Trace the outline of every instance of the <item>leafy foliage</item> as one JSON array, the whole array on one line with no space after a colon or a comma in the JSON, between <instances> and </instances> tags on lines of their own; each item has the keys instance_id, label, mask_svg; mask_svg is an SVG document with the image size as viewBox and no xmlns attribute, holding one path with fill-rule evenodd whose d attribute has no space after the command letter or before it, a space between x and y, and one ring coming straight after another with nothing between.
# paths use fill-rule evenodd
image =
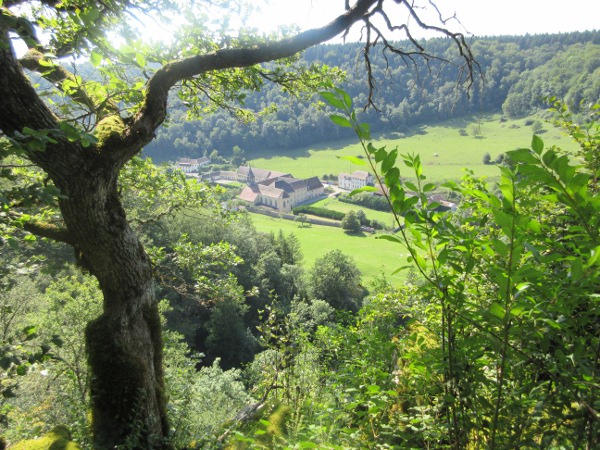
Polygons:
<instances>
[{"instance_id":1,"label":"leafy foliage","mask_svg":"<svg viewBox=\"0 0 600 450\"><path fill-rule=\"evenodd\" d=\"M360 283L360 272L351 258L344 254L339 250L333 250L315 261L315 264L310 274L311 297L315 299L325 300L328 304L336 309L345 309L351 311L356 311L359 309L363 295L363 289Z\"/></svg>"},{"instance_id":2,"label":"leafy foliage","mask_svg":"<svg viewBox=\"0 0 600 450\"><path fill-rule=\"evenodd\" d=\"M594 176L575 165L557 148L544 149L543 141L535 135L530 149L519 149L506 153L510 164L502 168L498 196L480 181L467 177L463 183L446 185L463 196L461 214L457 216L434 212L434 206L426 203L426 193L436 187L426 181L418 155L403 155L370 145L368 127L357 122L349 97L342 91L323 94L324 99L347 114L347 120L359 137L376 178L389 189L389 200L397 217L404 215L405 221L399 236L389 235L385 239L405 245L410 254L408 261L420 272L423 282L419 294L429 299L430 305L423 315L416 315L410 326L417 339L437 341L435 346L427 346L418 354L411 352L410 363L429 367L431 371L404 374L412 384L434 383L427 391L431 399L426 413L432 421L415 430L413 445L431 445L458 448L483 443L490 448L539 445L596 446L600 437L595 409L599 337L596 332L599 240L597 223L600 216L598 194L593 189ZM418 181L402 183L396 161L399 156ZM417 193L417 197L406 197L405 187ZM423 405L413 404L408 410L418 411ZM428 331L420 331L426 323ZM432 355L437 362L431 366Z\"/></svg>"},{"instance_id":3,"label":"leafy foliage","mask_svg":"<svg viewBox=\"0 0 600 450\"><path fill-rule=\"evenodd\" d=\"M352 210L345 214L345 215L341 222L341 226L344 230L355 233L360 231L361 227L361 222L355 211Z\"/></svg>"},{"instance_id":4,"label":"leafy foliage","mask_svg":"<svg viewBox=\"0 0 600 450\"><path fill-rule=\"evenodd\" d=\"M374 195L364 192L366 193L360 193L351 196L343 194L338 196L338 200L342 202L353 204L380 211L386 212L390 212L390 208L389 204L386 199L382 196Z\"/></svg>"}]
</instances>

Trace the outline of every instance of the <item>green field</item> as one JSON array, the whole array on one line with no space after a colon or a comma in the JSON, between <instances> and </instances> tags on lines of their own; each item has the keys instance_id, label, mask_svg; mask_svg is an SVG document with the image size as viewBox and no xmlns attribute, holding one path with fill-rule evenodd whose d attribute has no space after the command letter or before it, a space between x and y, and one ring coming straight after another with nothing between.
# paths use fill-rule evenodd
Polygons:
<instances>
[{"instance_id":1,"label":"green field","mask_svg":"<svg viewBox=\"0 0 600 450\"><path fill-rule=\"evenodd\" d=\"M321 257L331 250L338 249L353 257L363 276L363 283L368 287L369 280L374 276L381 273L385 275L387 279L393 282L400 282L406 277L406 271L391 276L398 267L406 265L407 250L400 245L381 239L376 239L372 234L349 235L340 228L330 227L318 225L302 226L297 222L255 214L251 214L252 220L258 231L267 233L271 232L278 233L281 229L285 234L294 233L300 241L304 259L304 265L306 269L312 268L316 259Z\"/></svg>"},{"instance_id":2,"label":"green field","mask_svg":"<svg viewBox=\"0 0 600 450\"><path fill-rule=\"evenodd\" d=\"M482 138L459 135L459 129L466 129L474 121L467 118L457 119L429 126L417 127L412 135L405 137L386 135L376 136L375 145L386 145L388 149L398 147L400 153L419 153L424 166L424 173L428 179L437 182L460 178L466 168L474 171L477 176L497 177L498 169L493 165L484 165L482 161L485 153L489 153L493 160L500 154L510 150L529 146L533 133L530 126L525 126L525 119L500 121L500 115L487 116L481 123ZM299 178L354 171L362 168L338 158L345 155L357 156L362 154L362 150L356 140L282 152L276 155L272 153L254 154L249 162L255 167L288 172ZM557 144L569 151L576 147L569 139L561 135L561 131L549 124L545 124L546 131L540 135L547 145ZM406 176L412 175L405 168Z\"/></svg>"}]
</instances>

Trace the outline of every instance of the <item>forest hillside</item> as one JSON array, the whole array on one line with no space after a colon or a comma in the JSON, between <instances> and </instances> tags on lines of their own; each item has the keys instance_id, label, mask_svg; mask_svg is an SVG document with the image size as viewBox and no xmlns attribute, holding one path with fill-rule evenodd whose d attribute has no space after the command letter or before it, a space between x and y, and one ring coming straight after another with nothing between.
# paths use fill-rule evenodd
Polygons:
<instances>
[{"instance_id":1,"label":"forest hillside","mask_svg":"<svg viewBox=\"0 0 600 450\"><path fill-rule=\"evenodd\" d=\"M544 98L553 95L578 109L580 100L595 101L600 97L600 31L509 37L472 38L471 48L482 72L469 91L457 76L457 62L450 39L428 40L426 46L432 54L442 55L454 64L448 64L439 60L401 60L399 56L372 50L372 70L377 81L373 101L380 112L372 108L362 114L362 119L368 121L375 132L394 131L405 132L420 124L429 124L455 117L501 112L509 118L519 118L547 108ZM156 140L146 147L144 154L159 162L185 157L199 157L217 150L220 155L229 156L236 145L251 157L253 151L274 151L283 153L287 150L352 136L347 130L337 128L328 120L329 110L318 103L318 98L304 99L291 97L274 84L265 83L261 91L245 97L243 107L251 111L267 108L271 112L262 114L247 123L239 117L249 118L247 113L224 110L207 112L200 120L184 121L187 109L183 107L172 110L169 124L161 129ZM326 44L309 49L302 56L307 65L320 63L343 70L346 79L340 85L360 107L367 105L369 92L360 43L332 45Z\"/></svg>"}]
</instances>

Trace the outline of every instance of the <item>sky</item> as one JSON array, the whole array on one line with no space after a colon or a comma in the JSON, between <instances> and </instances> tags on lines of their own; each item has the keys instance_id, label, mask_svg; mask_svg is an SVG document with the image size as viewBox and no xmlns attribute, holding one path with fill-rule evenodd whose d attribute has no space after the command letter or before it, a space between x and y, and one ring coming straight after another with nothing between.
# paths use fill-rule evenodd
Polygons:
<instances>
[{"instance_id":1,"label":"sky","mask_svg":"<svg viewBox=\"0 0 600 450\"><path fill-rule=\"evenodd\" d=\"M600 29L600 0L435 0L436 4L445 18L456 14L461 23L453 21L453 31L460 31L478 36L515 35L568 32ZM259 15L255 17L253 24L268 31L278 25L289 25L295 23L304 29L323 25L344 10L344 0L270 0ZM427 5L430 0L412 0L418 4ZM400 10L398 14L401 19L406 18L406 13ZM427 10L421 12L427 15ZM431 12L433 8L427 8Z\"/></svg>"}]
</instances>

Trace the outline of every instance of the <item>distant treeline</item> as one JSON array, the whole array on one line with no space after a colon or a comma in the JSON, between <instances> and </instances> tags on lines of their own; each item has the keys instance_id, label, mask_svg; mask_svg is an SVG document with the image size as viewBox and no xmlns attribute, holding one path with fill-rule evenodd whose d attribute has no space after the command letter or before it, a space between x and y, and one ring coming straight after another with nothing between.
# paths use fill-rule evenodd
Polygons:
<instances>
[{"instance_id":1,"label":"distant treeline","mask_svg":"<svg viewBox=\"0 0 600 450\"><path fill-rule=\"evenodd\" d=\"M368 109L361 119L368 121L374 131L409 133L415 126L470 114L475 115L491 112L501 112L511 118L523 117L547 106L543 97L554 95L577 107L580 100L597 101L600 97L600 31L510 37L476 38L470 44L481 69L481 77L476 76L474 84L469 91L458 82L458 62L452 41L448 39L432 39L423 43L430 54L441 56L451 62L415 60L415 64L407 64L395 55L372 51L373 72L378 81L374 98L380 112ZM230 155L234 146L239 146L247 155L264 150L285 150L339 139L350 135L349 131L333 125L328 118L329 112L314 102L302 102L284 93L276 85L266 85L260 93L247 96L245 106L257 110L274 104L273 112L259 117L249 124L242 123L226 111L218 111L198 121L184 121L186 112L183 107L172 113L169 127L162 128L156 140L146 148L145 153L158 161L171 160L181 156L198 157L216 150L222 155ZM362 47L359 42L341 45L323 45L309 49L302 55L307 64L319 62L331 67L338 66L346 72L347 78L340 86L352 95L357 106L366 105L368 92L365 68L361 58L348 58L349 54L359 54Z\"/></svg>"}]
</instances>

